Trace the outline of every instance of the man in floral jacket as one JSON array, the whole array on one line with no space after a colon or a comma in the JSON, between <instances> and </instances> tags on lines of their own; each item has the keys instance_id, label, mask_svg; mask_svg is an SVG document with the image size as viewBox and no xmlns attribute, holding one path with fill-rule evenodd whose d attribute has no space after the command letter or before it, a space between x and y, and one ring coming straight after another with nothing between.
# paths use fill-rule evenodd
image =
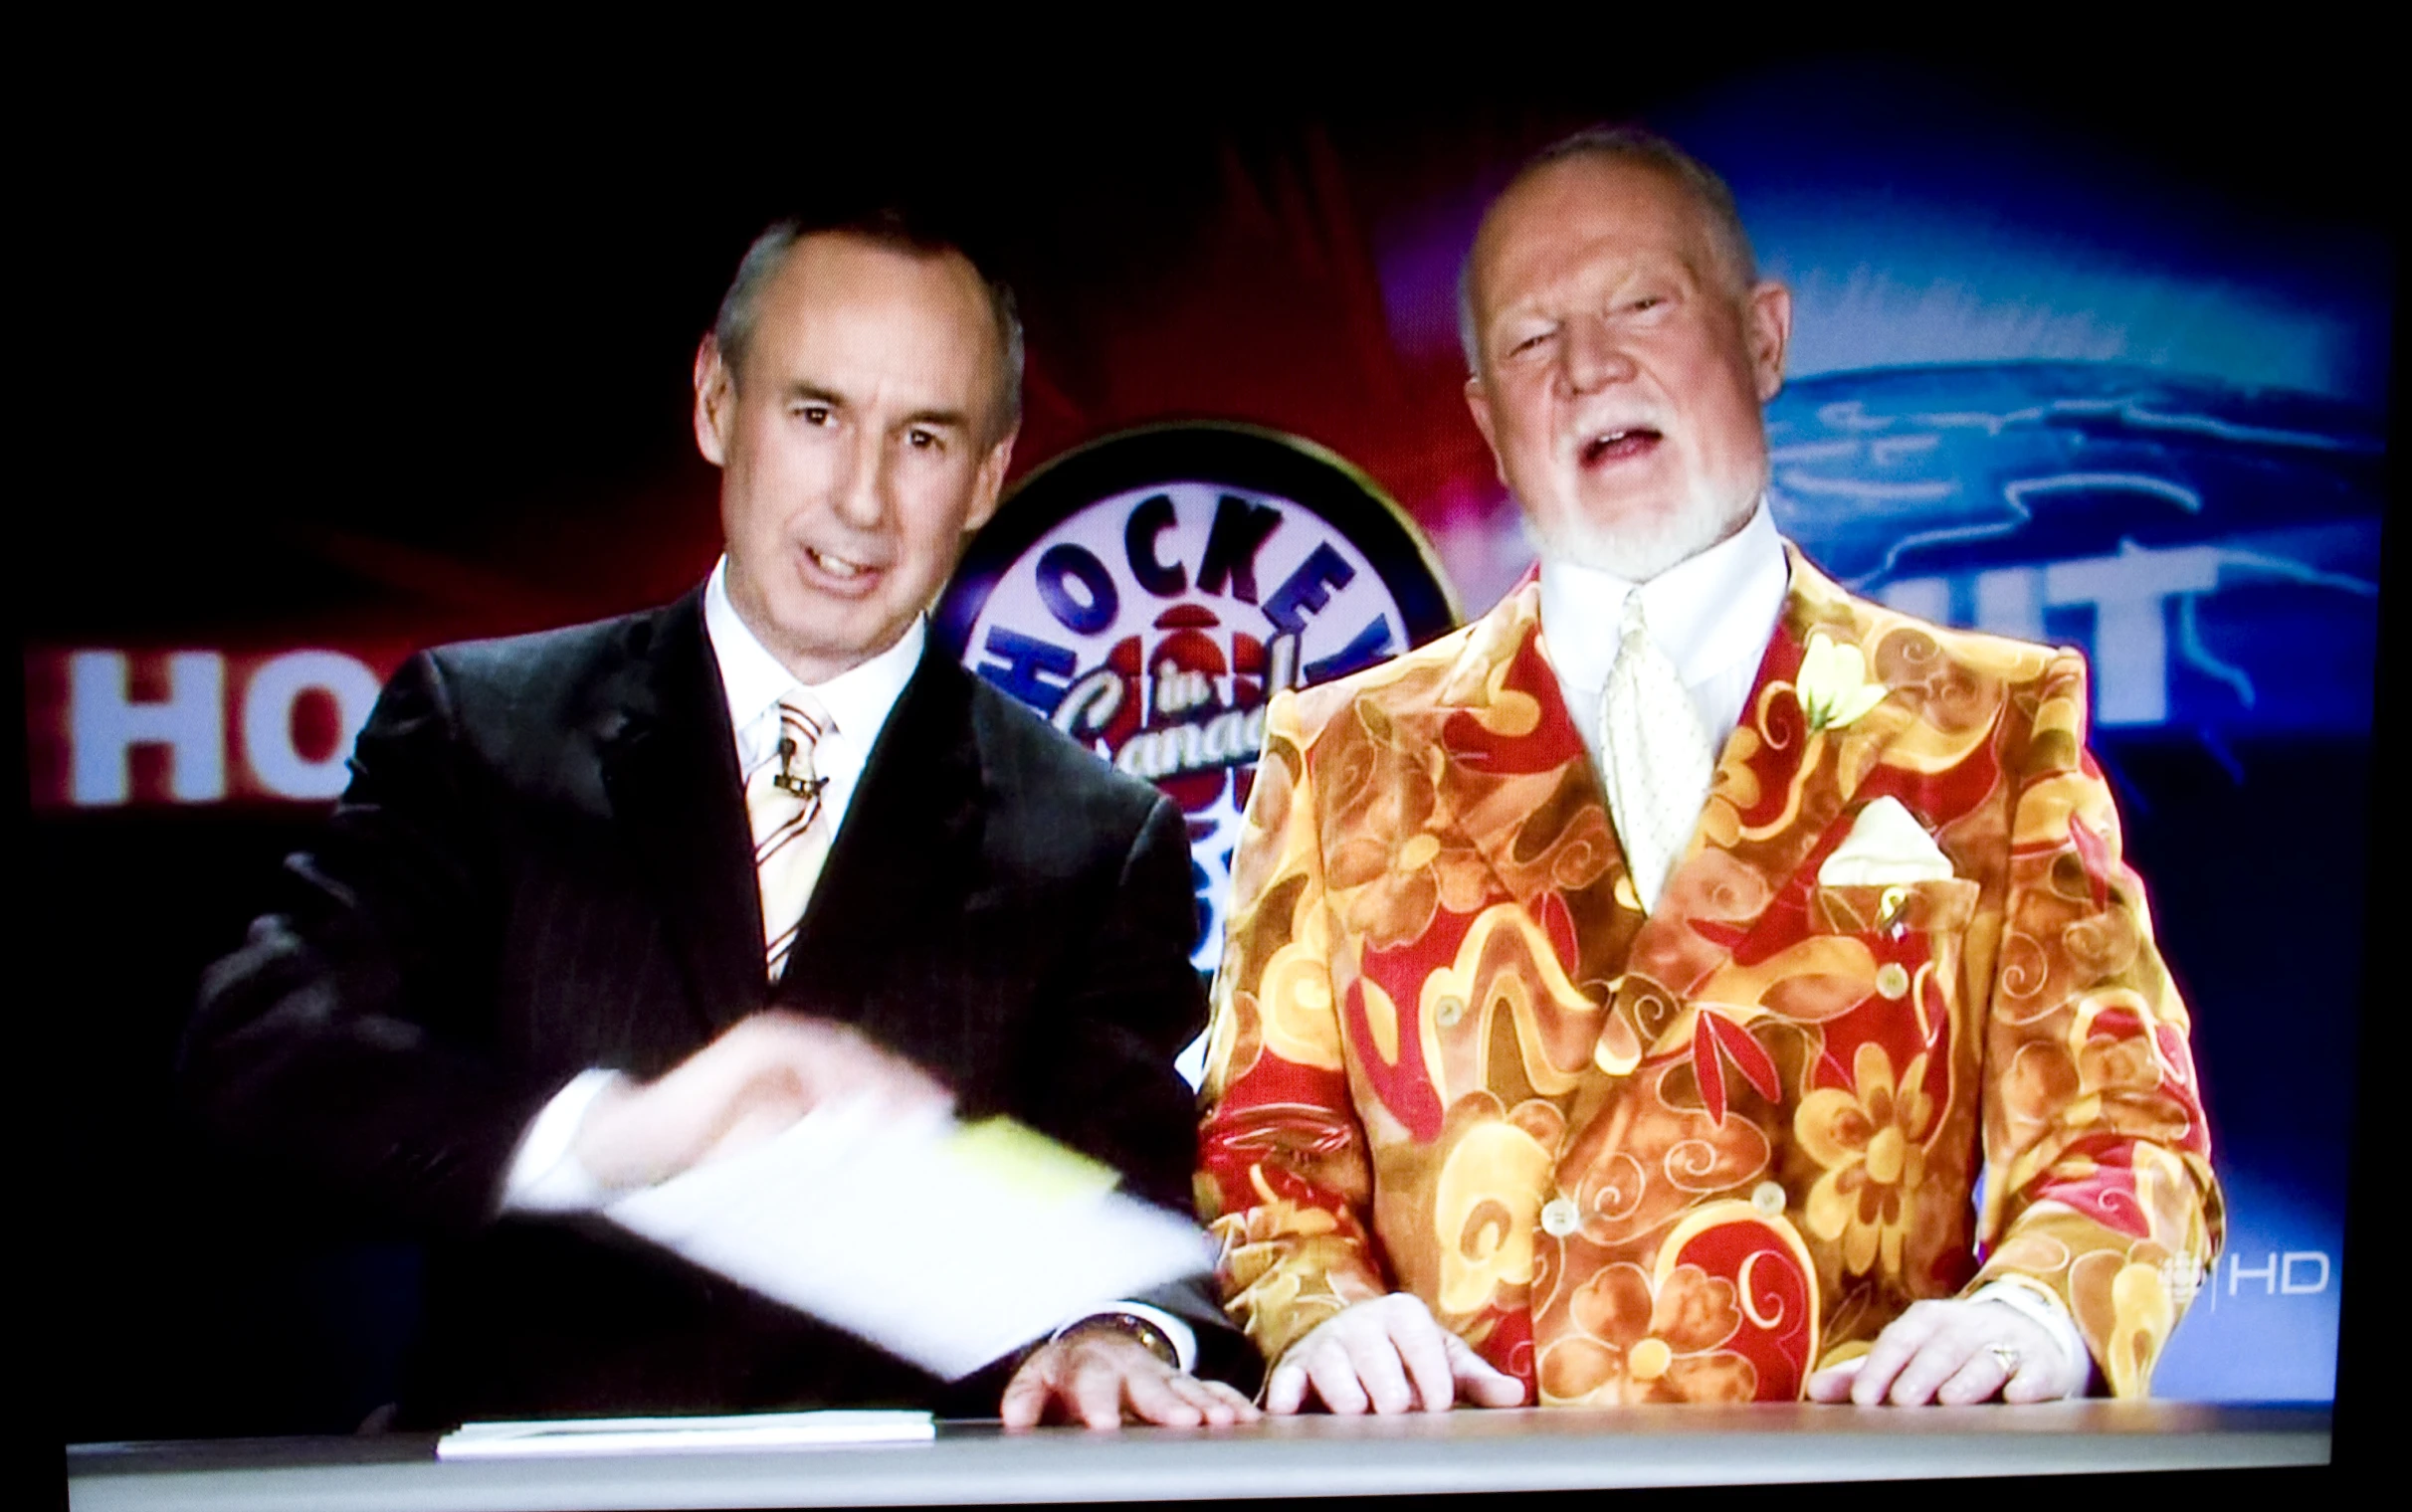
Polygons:
<instances>
[{"instance_id":1,"label":"man in floral jacket","mask_svg":"<svg viewBox=\"0 0 2412 1512\"><path fill-rule=\"evenodd\" d=\"M1619 130L1579 135L1528 164L1486 216L1464 283L1470 406L1542 550L1539 570L1474 625L1377 668L1274 702L1236 869L1233 919L1214 1004L1199 1199L1220 1239L1226 1304L1272 1361L1268 1406L1338 1410L1808 1398L1906 1405L2139 1393L2219 1239L2221 1216L2182 1006L2157 953L2109 790L2086 748L2087 670L2081 655L1935 627L1846 594L1773 531L1762 405L1780 386L1791 302L1757 277L1728 190L1661 139Z\"/></svg>"}]
</instances>

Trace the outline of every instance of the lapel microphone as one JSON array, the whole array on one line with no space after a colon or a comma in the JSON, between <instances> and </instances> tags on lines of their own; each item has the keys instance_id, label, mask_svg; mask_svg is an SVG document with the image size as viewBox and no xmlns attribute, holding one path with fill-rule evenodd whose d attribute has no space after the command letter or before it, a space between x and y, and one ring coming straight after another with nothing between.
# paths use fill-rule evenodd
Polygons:
<instances>
[{"instance_id":1,"label":"lapel microphone","mask_svg":"<svg viewBox=\"0 0 2412 1512\"><path fill-rule=\"evenodd\" d=\"M772 780L773 786L800 799L817 800L827 784L828 778L796 776L791 765L798 752L797 742L791 737L783 735L779 740L776 750L780 763L780 771Z\"/></svg>"}]
</instances>

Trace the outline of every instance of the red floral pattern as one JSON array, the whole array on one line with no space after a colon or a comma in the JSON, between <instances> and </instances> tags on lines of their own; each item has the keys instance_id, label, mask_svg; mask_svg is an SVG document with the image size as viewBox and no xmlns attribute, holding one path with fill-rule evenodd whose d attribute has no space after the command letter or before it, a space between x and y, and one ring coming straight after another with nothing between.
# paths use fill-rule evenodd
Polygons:
<instances>
[{"instance_id":1,"label":"red floral pattern","mask_svg":"<svg viewBox=\"0 0 2412 1512\"><path fill-rule=\"evenodd\" d=\"M1790 1398L1820 1362L1852 1356L1912 1301L2015 1276L2066 1301L2114 1393L2140 1395L2188 1293L2162 1278L2203 1273L2222 1224L2181 1005L2153 946L2140 883L2121 860L2117 813L2085 747L2085 664L2076 654L1939 629L1847 595L1794 553L1789 599L1690 849L1655 916L1638 911L1603 798L1539 647L1531 583L1460 633L1358 676L1276 700L1235 871L1235 901L1210 1041L1198 1200L1221 1241L1229 1308L1271 1358L1339 1306L1403 1288L1547 1403ZM1954 878L1888 888L1819 885L1817 868L1880 795L1907 807L1953 864Z\"/></svg>"}]
</instances>

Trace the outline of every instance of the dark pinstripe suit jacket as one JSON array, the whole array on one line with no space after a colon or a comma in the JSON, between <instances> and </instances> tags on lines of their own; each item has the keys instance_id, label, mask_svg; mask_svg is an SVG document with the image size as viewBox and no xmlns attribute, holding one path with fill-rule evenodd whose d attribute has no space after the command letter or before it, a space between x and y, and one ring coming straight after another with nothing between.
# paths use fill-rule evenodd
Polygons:
<instances>
[{"instance_id":1,"label":"dark pinstripe suit jacket","mask_svg":"<svg viewBox=\"0 0 2412 1512\"><path fill-rule=\"evenodd\" d=\"M950 1389L866 1345L618 1234L598 1221L495 1220L501 1183L520 1133L566 1079L590 1065L656 1075L770 1000L852 1022L951 1084L967 1116L1004 1111L1117 1166L1128 1189L1186 1213L1194 1151L1193 1104L1170 1059L1203 1023L1202 993L1187 958L1195 927L1187 845L1177 810L1150 789L1109 770L932 649L913 675L871 756L780 984L764 988L758 899L732 739L696 593L666 609L544 634L425 652L397 673L357 741L353 779L319 850L290 859L285 895L238 952L209 971L185 1049L185 1083L207 1123L233 1147L431 1237L426 1325L403 1404L406 1422L553 1413L898 1403L992 1415L1004 1366ZM1203 1368L1249 1387L1253 1354L1199 1289L1150 1296L1200 1324ZM1008 1236L961 1232L967 1252Z\"/></svg>"}]
</instances>

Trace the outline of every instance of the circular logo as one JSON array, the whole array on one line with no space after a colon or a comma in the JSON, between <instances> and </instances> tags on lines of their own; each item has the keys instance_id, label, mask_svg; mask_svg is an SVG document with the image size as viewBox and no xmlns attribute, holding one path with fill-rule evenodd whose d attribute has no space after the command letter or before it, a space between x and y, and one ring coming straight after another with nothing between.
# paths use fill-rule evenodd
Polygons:
<instances>
[{"instance_id":1,"label":"circular logo","mask_svg":"<svg viewBox=\"0 0 2412 1512\"><path fill-rule=\"evenodd\" d=\"M1187 424L1123 433L1067 453L1025 477L971 547L937 607L937 632L968 668L1032 707L1114 767L1153 782L1180 805L1187 820L1200 912L1193 964L1210 972L1219 958L1231 861L1273 692L1334 678L1391 657L1455 627L1459 613L1431 548L1413 522L1370 479L1332 453L1282 433L1224 424Z\"/></svg>"}]
</instances>

